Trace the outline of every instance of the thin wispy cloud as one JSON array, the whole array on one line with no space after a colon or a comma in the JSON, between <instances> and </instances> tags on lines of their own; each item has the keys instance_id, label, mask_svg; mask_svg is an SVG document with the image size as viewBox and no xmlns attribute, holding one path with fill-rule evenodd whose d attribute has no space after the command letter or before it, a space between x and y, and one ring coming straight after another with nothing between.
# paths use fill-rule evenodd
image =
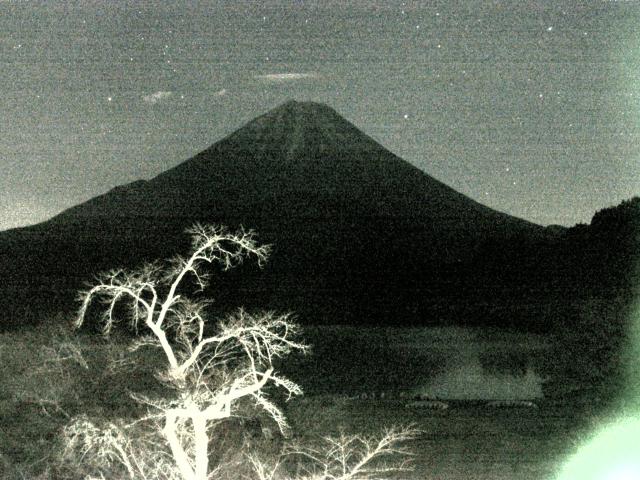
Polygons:
<instances>
[{"instance_id":1,"label":"thin wispy cloud","mask_svg":"<svg viewBox=\"0 0 640 480\"><path fill-rule=\"evenodd\" d=\"M253 78L263 81L276 83L308 79L316 79L320 78L320 75L316 73L276 73L275 74L271 74L257 75Z\"/></svg>"},{"instance_id":2,"label":"thin wispy cloud","mask_svg":"<svg viewBox=\"0 0 640 480\"><path fill-rule=\"evenodd\" d=\"M172 96L173 92L169 91L159 91L142 97L145 102L153 105L163 100L165 100Z\"/></svg>"}]
</instances>

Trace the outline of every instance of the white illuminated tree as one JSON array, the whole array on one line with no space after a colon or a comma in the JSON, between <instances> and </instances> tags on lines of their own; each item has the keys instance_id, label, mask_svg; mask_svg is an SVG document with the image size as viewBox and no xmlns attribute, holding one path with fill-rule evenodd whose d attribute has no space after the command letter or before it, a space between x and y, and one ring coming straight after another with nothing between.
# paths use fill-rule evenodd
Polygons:
<instances>
[{"instance_id":1,"label":"white illuminated tree","mask_svg":"<svg viewBox=\"0 0 640 480\"><path fill-rule=\"evenodd\" d=\"M285 455L303 459L303 466L294 478L282 473L281 458L269 464L255 456L249 455L249 459L259 480L379 480L388 479L395 474L406 472L412 470L409 459L413 454L404 444L416 438L420 431L410 426L398 428L388 428L380 436L367 436L356 434L346 434L342 431L338 436L325 436L319 446L310 446L290 447Z\"/></svg>"},{"instance_id":2,"label":"white illuminated tree","mask_svg":"<svg viewBox=\"0 0 640 480\"><path fill-rule=\"evenodd\" d=\"M131 479L204 480L229 476L228 465L210 465L209 450L216 447L212 424L238 414L241 402L251 401L254 407L263 409L284 434L288 428L285 416L267 394L265 388L270 384L283 390L289 396L302 394L300 386L274 371L274 360L296 351L306 351L308 347L297 339L299 327L288 316L271 313L251 314L241 309L207 326L207 300L194 300L187 297L189 281L200 292L206 288L210 277L203 267L217 263L227 270L253 256L261 266L269 254L268 247L258 245L252 232L229 233L225 228L197 225L188 230L193 239L190 257L176 257L166 263L149 263L135 270L114 270L99 276L95 285L81 294L81 307L75 325L79 328L85 321L92 301L99 300L103 303L102 322L103 332L108 335L119 321L125 307L130 324L138 333L130 348L130 352L149 347L159 349L163 360L156 370L156 377L175 392L167 398L154 399L138 393L131 396L139 403L148 407L148 414L131 422L111 421L98 425L86 416L78 417L64 429L65 451L62 458L71 461L75 474L82 470L85 479L119 478L124 475ZM393 471L404 471L405 462L373 466L380 458L393 454L404 456L408 451L396 445L414 437L417 432L411 428L387 430L379 439L351 436L325 439L327 445L321 450L300 448L288 453L302 456L309 465L302 478L346 480L383 477ZM256 479L289 479L279 459L262 459L253 452L241 452Z\"/></svg>"},{"instance_id":3,"label":"white illuminated tree","mask_svg":"<svg viewBox=\"0 0 640 480\"><path fill-rule=\"evenodd\" d=\"M77 328L83 324L90 305L95 298L104 301L103 332L108 335L119 320L116 313L121 305L127 306L131 325L138 330L147 329L149 334L137 338L130 347L131 352L143 347L157 347L163 352L166 363L158 371L157 377L175 389L178 395L171 399L151 399L138 394L135 398L157 412L144 419L148 421L163 419L162 431L179 475L169 476L185 480L204 480L210 476L208 430L211 422L233 416L236 402L248 397L265 410L283 432L288 428L281 410L267 397L264 388L270 382L292 395L302 394L299 386L274 371L273 361L295 350L304 351L308 347L294 339L299 328L288 316L269 313L253 315L241 309L219 321L211 334L206 335L206 300L193 300L181 295L180 288L189 276L202 291L208 284L209 274L203 271L206 264L219 263L225 269L232 268L248 257L255 257L261 265L269 253L268 247L258 245L252 232L231 233L219 227L197 225L187 231L192 235L192 254L188 257L175 257L166 265L151 263L133 271L115 270L99 276L97 284L81 294L82 303L76 323ZM130 478L149 477L149 459L139 458L144 441L126 438L129 425L110 424L105 428L99 428L83 417L66 428L67 445L85 455L91 450L109 464L115 461L125 466ZM155 464L167 463L155 458Z\"/></svg>"}]
</instances>

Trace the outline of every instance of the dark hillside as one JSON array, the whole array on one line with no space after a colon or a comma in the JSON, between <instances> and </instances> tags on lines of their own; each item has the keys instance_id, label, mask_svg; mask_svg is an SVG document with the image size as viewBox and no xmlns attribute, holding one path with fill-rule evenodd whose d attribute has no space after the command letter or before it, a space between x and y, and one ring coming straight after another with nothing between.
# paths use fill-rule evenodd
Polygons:
<instances>
[{"instance_id":1,"label":"dark hillside","mask_svg":"<svg viewBox=\"0 0 640 480\"><path fill-rule=\"evenodd\" d=\"M557 337L558 349L552 370L561 371L564 385L550 385L550 391L562 392L570 384L576 391L573 396L583 395L604 400L618 399L633 384L637 384L637 378L628 378L628 371L638 360L633 352L637 350L637 305L640 282L640 198L635 197L614 207L603 209L596 213L589 225L577 225L565 232L552 259L554 267L555 286L559 300L554 310L556 319L550 330Z\"/></svg>"}]
</instances>

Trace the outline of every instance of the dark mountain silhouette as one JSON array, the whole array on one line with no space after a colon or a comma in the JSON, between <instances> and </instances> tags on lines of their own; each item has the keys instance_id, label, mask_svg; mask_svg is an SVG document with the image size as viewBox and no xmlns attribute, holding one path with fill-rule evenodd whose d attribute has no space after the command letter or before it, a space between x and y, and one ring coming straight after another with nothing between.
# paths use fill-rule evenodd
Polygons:
<instances>
[{"instance_id":1,"label":"dark mountain silhouette","mask_svg":"<svg viewBox=\"0 0 640 480\"><path fill-rule=\"evenodd\" d=\"M494 211L458 193L392 154L360 131L329 107L313 103L288 102L249 123L238 131L187 161L147 182L140 181L115 189L107 194L68 210L54 220L61 222L73 217L168 216L190 216L194 210L233 215L249 215L255 217L274 207L286 207L286 216L313 218L338 215L403 217L437 219L446 223L442 228L461 227L495 228L497 224L507 224L511 228L531 227L528 223Z\"/></svg>"},{"instance_id":2,"label":"dark mountain silhouette","mask_svg":"<svg viewBox=\"0 0 640 480\"><path fill-rule=\"evenodd\" d=\"M2 292L6 303L24 303L21 295L60 307L70 304L70 294L95 271L121 266L133 266L146 259L164 258L187 249L190 241L182 231L195 221L256 229L261 240L274 245L274 255L263 273L249 267L225 277L226 290L218 298L220 304L235 302L302 311L301 317L314 317L318 321L399 323L456 316L465 312L452 311L451 305L461 305L468 292L489 288L478 284L477 260L485 245L544 242L560 233L496 211L471 200L394 155L324 104L290 101L261 116L190 159L148 181L140 180L111 190L38 225L0 233L0 274L6 282ZM518 279L511 278L500 286L502 292L510 292ZM510 256L492 265L492 271L514 262ZM500 283L500 275L491 280Z\"/></svg>"}]
</instances>

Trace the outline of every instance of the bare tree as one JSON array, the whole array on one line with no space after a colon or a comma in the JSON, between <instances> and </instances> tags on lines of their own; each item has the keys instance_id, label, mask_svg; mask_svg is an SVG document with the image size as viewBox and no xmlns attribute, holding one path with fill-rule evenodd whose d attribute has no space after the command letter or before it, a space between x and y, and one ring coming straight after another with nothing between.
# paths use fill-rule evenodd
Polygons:
<instances>
[{"instance_id":1,"label":"bare tree","mask_svg":"<svg viewBox=\"0 0 640 480\"><path fill-rule=\"evenodd\" d=\"M269 382L285 390L290 396L303 393L299 386L274 371L273 360L296 350L304 351L308 347L294 339L299 327L288 316L269 313L254 315L241 309L219 321L212 335L205 334L207 300L191 300L181 295L180 288L190 276L202 291L207 286L210 275L202 270L206 264L219 263L225 269L231 268L249 257L255 257L261 265L267 259L268 247L258 245L252 232L231 233L220 227L196 225L187 232L193 236L192 253L188 258L177 256L166 264L150 263L133 271L115 270L99 276L97 284L81 294L82 305L76 323L77 328L83 324L91 302L96 298L104 301L103 330L107 335L118 321L115 311L122 301L128 308L130 324L137 329L145 328L151 333L137 338L130 347L131 352L146 346L160 348L167 362L158 372L158 377L177 391L176 399L151 399L139 394L134 396L137 401L149 405L155 413L142 420L153 422L162 419L162 430L180 478L186 480L203 480L210 477L208 428L211 422L233 416L237 401L249 397L265 410L284 433L288 427L282 411L267 397L264 388ZM111 424L99 429L86 418L81 418L67 428L68 446L84 453L95 449L107 464L114 460L125 466L130 478L149 476L148 461L140 458L140 447L145 441L131 441L126 432L133 425ZM158 464L168 463L155 458Z\"/></svg>"},{"instance_id":2,"label":"bare tree","mask_svg":"<svg viewBox=\"0 0 640 480\"><path fill-rule=\"evenodd\" d=\"M210 465L209 449L216 441L212 436L212 424L236 415L241 402L252 401L254 407L261 407L284 434L289 429L283 413L267 394L265 388L269 384L281 388L289 397L303 393L300 386L274 371L274 360L296 351L306 351L308 347L296 339L299 328L288 316L268 312L255 315L240 309L220 320L211 329L207 325L207 301L188 298L185 286L190 278L201 292L208 285L209 275L203 267L217 262L226 270L253 256L261 266L269 254L268 247L258 245L252 232L231 233L224 228L198 225L188 230L193 239L190 257L178 256L165 263L148 263L135 270L114 270L99 276L95 285L80 294L81 306L76 323L77 328L84 323L91 303L95 300L103 301L103 332L108 335L120 319L117 313L125 305L131 326L139 332L146 329L147 335L138 335L130 346L131 353L145 347L158 348L164 360L156 372L156 377L175 392L170 398L155 399L141 394L131 394L137 402L148 407L148 415L130 422L112 421L97 425L86 416L77 418L65 428L65 458L73 458L89 479L111 477L116 471L130 478L178 480L203 480L220 477L220 465ZM299 448L293 452L315 468L322 468L322 473L305 470L304 478L353 480L363 478L376 478L391 471L404 470L405 463L372 467L380 456L408 453L398 443L413 437L415 433L413 429L388 430L378 441L358 436L327 438L323 456L319 450ZM259 479L287 477L276 464L264 463L248 453L246 459L254 466L253 475Z\"/></svg>"},{"instance_id":3,"label":"bare tree","mask_svg":"<svg viewBox=\"0 0 640 480\"><path fill-rule=\"evenodd\" d=\"M342 432L337 436L327 436L319 446L314 447L304 446L290 447L283 456L270 464L253 455L249 456L258 480L292 480L283 471L283 458L289 456L301 459L302 468L298 469L296 480L364 480L385 479L395 474L412 470L409 460L413 453L403 444L418 437L420 431L410 426L408 427L387 429L379 436L350 435Z\"/></svg>"}]
</instances>

